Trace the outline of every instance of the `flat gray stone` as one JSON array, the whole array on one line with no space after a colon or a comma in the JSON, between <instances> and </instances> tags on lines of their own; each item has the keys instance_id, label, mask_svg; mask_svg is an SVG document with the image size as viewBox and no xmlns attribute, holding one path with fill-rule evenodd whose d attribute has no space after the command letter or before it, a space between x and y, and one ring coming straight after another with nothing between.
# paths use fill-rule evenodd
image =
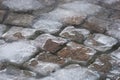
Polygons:
<instances>
[{"instance_id":1,"label":"flat gray stone","mask_svg":"<svg viewBox=\"0 0 120 80\"><path fill-rule=\"evenodd\" d=\"M58 71L45 78L41 79L42 80L95 80L99 79L99 74L96 73L91 71L92 70L86 69L88 68L84 68L77 66L79 67L65 69L58 70Z\"/></svg>"},{"instance_id":2,"label":"flat gray stone","mask_svg":"<svg viewBox=\"0 0 120 80\"><path fill-rule=\"evenodd\" d=\"M39 19L41 20L38 20L34 23L32 27L40 31L53 34L54 33L58 32L62 27L62 23L55 21L49 20L45 20Z\"/></svg>"},{"instance_id":3,"label":"flat gray stone","mask_svg":"<svg viewBox=\"0 0 120 80\"><path fill-rule=\"evenodd\" d=\"M117 20L114 22L112 22L114 23L107 28L107 32L106 33L110 36L114 37L114 38L118 39L119 42L120 40L120 20L117 21Z\"/></svg>"},{"instance_id":4,"label":"flat gray stone","mask_svg":"<svg viewBox=\"0 0 120 80\"><path fill-rule=\"evenodd\" d=\"M97 50L100 51L104 52L111 49L114 45L116 45L118 41L114 38L109 36L107 36L103 34L96 33L96 34L91 35L93 36L89 36L87 40L86 39L84 43L87 47L88 46Z\"/></svg>"},{"instance_id":5,"label":"flat gray stone","mask_svg":"<svg viewBox=\"0 0 120 80\"><path fill-rule=\"evenodd\" d=\"M30 59L31 56L35 55L36 51L37 53L37 49L33 44L32 46L31 42L27 41L17 41L19 42L6 43L2 45L0 45L0 53L1 53L0 57L0 61L1 61L5 62L3 61L7 62L6 61L14 63L20 65L26 61L26 60Z\"/></svg>"},{"instance_id":6,"label":"flat gray stone","mask_svg":"<svg viewBox=\"0 0 120 80\"><path fill-rule=\"evenodd\" d=\"M76 25L81 24L84 19L86 18L86 15L82 13L80 13L70 10L59 8L57 8L52 11L46 14L44 14L39 18L42 19L46 19L60 22L64 24L65 25L69 24L70 25Z\"/></svg>"},{"instance_id":7,"label":"flat gray stone","mask_svg":"<svg viewBox=\"0 0 120 80\"><path fill-rule=\"evenodd\" d=\"M7 7L11 10L16 11L27 11L36 10L43 7L43 5L37 0L31 0L27 1L21 0L6 0L2 2L3 5Z\"/></svg>"},{"instance_id":8,"label":"flat gray stone","mask_svg":"<svg viewBox=\"0 0 120 80\"><path fill-rule=\"evenodd\" d=\"M87 1L73 1L75 2L68 3L61 5L60 6L60 7L65 9L70 10L81 13L88 15L93 15L98 12L102 9L100 6L86 2Z\"/></svg>"}]
</instances>

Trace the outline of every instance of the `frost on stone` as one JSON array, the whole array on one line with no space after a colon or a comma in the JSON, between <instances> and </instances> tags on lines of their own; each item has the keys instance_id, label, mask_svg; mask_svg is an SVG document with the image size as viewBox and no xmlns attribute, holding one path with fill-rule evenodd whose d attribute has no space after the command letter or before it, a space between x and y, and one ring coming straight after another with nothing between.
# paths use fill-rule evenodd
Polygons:
<instances>
[{"instance_id":1,"label":"frost on stone","mask_svg":"<svg viewBox=\"0 0 120 80\"><path fill-rule=\"evenodd\" d=\"M99 76L97 73L93 72L90 70L86 68L78 67L74 68L64 69L59 70L56 72L45 78L41 79L42 80L49 80L50 77L50 80L96 80L100 77Z\"/></svg>"},{"instance_id":2,"label":"frost on stone","mask_svg":"<svg viewBox=\"0 0 120 80\"><path fill-rule=\"evenodd\" d=\"M60 36L74 41L81 42L87 37L88 37L88 36L90 32L88 30L84 29L75 28L74 26L69 26L67 27L59 34Z\"/></svg>"},{"instance_id":3,"label":"frost on stone","mask_svg":"<svg viewBox=\"0 0 120 80\"><path fill-rule=\"evenodd\" d=\"M101 7L97 5L93 4L83 1L75 1L73 2L64 4L60 6L62 8L73 11L80 13L82 13L88 15L92 15L100 11L101 9Z\"/></svg>"},{"instance_id":4,"label":"frost on stone","mask_svg":"<svg viewBox=\"0 0 120 80\"><path fill-rule=\"evenodd\" d=\"M6 29L6 26L2 24L0 24L0 38Z\"/></svg>"},{"instance_id":5,"label":"frost on stone","mask_svg":"<svg viewBox=\"0 0 120 80\"><path fill-rule=\"evenodd\" d=\"M110 36L114 37L114 38L118 39L119 42L120 40L120 20L117 21L117 19L113 24L109 26L106 33Z\"/></svg>"},{"instance_id":6,"label":"frost on stone","mask_svg":"<svg viewBox=\"0 0 120 80\"><path fill-rule=\"evenodd\" d=\"M32 27L36 29L41 31L42 32L50 33L54 33L58 32L61 28L62 27L62 23L55 21L49 20L45 20L39 19L41 20L36 21L33 25Z\"/></svg>"},{"instance_id":7,"label":"frost on stone","mask_svg":"<svg viewBox=\"0 0 120 80\"><path fill-rule=\"evenodd\" d=\"M64 24L65 25L69 24L72 25L77 25L82 23L82 22L86 17L86 15L82 13L80 13L70 10L60 8L56 8L56 9L52 11L47 14L43 14L40 18L42 19L46 19L60 22Z\"/></svg>"},{"instance_id":8,"label":"frost on stone","mask_svg":"<svg viewBox=\"0 0 120 80\"><path fill-rule=\"evenodd\" d=\"M57 47L61 46L61 45L65 44L67 42L67 40L63 38L60 37L55 37L55 36L49 34L43 34L39 36L35 39L35 41L34 41L37 46L40 47L41 49L45 49L45 45L47 45L47 43L49 43L49 45L48 46L46 46L47 48L50 48L56 46L56 48L53 49L57 49ZM52 44L52 46L50 44ZM54 44L54 43L56 43ZM49 42L50 42L50 43ZM56 50L55 51L56 51ZM54 52L54 51L53 51Z\"/></svg>"},{"instance_id":9,"label":"frost on stone","mask_svg":"<svg viewBox=\"0 0 120 80\"><path fill-rule=\"evenodd\" d=\"M103 35L104 34L95 33L97 34L93 34L92 36L89 36L87 40L86 39L84 43L87 47L88 46L97 50L100 51L104 52L105 51L110 50L113 46L117 44L118 41L114 38L109 36Z\"/></svg>"},{"instance_id":10,"label":"frost on stone","mask_svg":"<svg viewBox=\"0 0 120 80\"><path fill-rule=\"evenodd\" d=\"M39 1L35 0L27 0L29 1L21 0L5 0L4 2L3 0L3 5L7 7L11 10L18 11L27 11L36 10L43 7L43 6Z\"/></svg>"},{"instance_id":11,"label":"frost on stone","mask_svg":"<svg viewBox=\"0 0 120 80\"><path fill-rule=\"evenodd\" d=\"M31 37L35 34L36 30L36 29L27 28L17 27L14 26L7 31L7 32L2 35L2 38L6 39L8 41L19 40L23 39L27 39Z\"/></svg>"},{"instance_id":12,"label":"frost on stone","mask_svg":"<svg viewBox=\"0 0 120 80\"><path fill-rule=\"evenodd\" d=\"M38 60L35 58L34 60L34 58L29 61L30 62L25 63L25 67L26 67L33 71L45 76L48 75L53 72L60 68L61 67L57 64L50 62L45 62Z\"/></svg>"},{"instance_id":13,"label":"frost on stone","mask_svg":"<svg viewBox=\"0 0 120 80\"><path fill-rule=\"evenodd\" d=\"M4 61L2 62L6 61L11 62L17 64L21 64L27 60L32 56L35 55L36 51L37 53L37 48L34 46L28 41L17 41L19 42L6 43L2 45L0 45L0 53L1 53L0 57L0 61Z\"/></svg>"}]
</instances>

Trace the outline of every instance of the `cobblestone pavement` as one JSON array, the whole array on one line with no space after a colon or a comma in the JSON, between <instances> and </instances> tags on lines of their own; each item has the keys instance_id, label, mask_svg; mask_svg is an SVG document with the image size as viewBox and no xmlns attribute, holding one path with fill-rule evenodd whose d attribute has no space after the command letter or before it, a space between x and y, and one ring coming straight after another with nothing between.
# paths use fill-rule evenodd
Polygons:
<instances>
[{"instance_id":1,"label":"cobblestone pavement","mask_svg":"<svg viewBox=\"0 0 120 80\"><path fill-rule=\"evenodd\" d=\"M120 0L0 0L0 80L120 80Z\"/></svg>"}]
</instances>

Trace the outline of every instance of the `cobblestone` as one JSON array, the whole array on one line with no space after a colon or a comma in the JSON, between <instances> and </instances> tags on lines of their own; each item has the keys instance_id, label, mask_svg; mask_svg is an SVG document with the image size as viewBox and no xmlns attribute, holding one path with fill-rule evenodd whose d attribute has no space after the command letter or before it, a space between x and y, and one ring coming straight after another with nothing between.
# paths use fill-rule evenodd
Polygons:
<instances>
[{"instance_id":1,"label":"cobblestone","mask_svg":"<svg viewBox=\"0 0 120 80\"><path fill-rule=\"evenodd\" d=\"M0 0L0 80L120 80L120 0Z\"/></svg>"}]
</instances>

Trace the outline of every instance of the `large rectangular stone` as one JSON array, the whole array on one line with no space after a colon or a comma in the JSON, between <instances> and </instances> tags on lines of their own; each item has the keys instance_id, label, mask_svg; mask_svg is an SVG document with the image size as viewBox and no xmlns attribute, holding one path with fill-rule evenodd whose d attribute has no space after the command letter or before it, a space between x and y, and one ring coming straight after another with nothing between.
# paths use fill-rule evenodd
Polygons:
<instances>
[{"instance_id":1,"label":"large rectangular stone","mask_svg":"<svg viewBox=\"0 0 120 80\"><path fill-rule=\"evenodd\" d=\"M10 13L4 23L6 24L15 25L27 27L31 26L32 22L34 18L34 16L29 14L24 14L14 13Z\"/></svg>"}]
</instances>

